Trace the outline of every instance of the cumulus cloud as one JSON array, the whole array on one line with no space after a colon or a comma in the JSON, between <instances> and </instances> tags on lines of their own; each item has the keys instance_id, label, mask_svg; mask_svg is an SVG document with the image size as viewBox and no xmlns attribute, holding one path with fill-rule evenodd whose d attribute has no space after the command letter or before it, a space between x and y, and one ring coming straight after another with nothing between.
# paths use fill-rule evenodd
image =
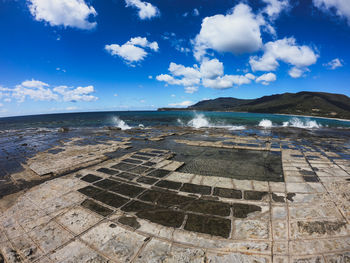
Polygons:
<instances>
[{"instance_id":1,"label":"cumulus cloud","mask_svg":"<svg viewBox=\"0 0 350 263\"><path fill-rule=\"evenodd\" d=\"M158 8L147 2L145 2L138 0L125 0L127 8L128 7L133 7L138 9L138 15L141 20L150 19L154 17L159 16L160 12L159 12Z\"/></svg>"},{"instance_id":2,"label":"cumulus cloud","mask_svg":"<svg viewBox=\"0 0 350 263\"><path fill-rule=\"evenodd\" d=\"M75 87L61 86L55 87L52 89L49 84L41 81L32 79L24 81L20 84L11 89L12 88L1 88L2 91L6 91L6 97L7 101L11 101L11 97L15 99L20 103L24 102L28 98L37 101L69 101L73 102L82 101L94 101L98 99L98 98L90 94L94 92L94 86L81 87L73 88Z\"/></svg>"},{"instance_id":3,"label":"cumulus cloud","mask_svg":"<svg viewBox=\"0 0 350 263\"><path fill-rule=\"evenodd\" d=\"M276 81L276 75L273 73L267 73L262 75L257 78L256 77L256 82L259 83L263 84L264 85L268 85L272 82Z\"/></svg>"},{"instance_id":4,"label":"cumulus cloud","mask_svg":"<svg viewBox=\"0 0 350 263\"><path fill-rule=\"evenodd\" d=\"M300 70L306 71L307 67L317 62L318 56L310 47L305 45L301 46L296 44L296 40L292 37L270 42L266 43L264 46L264 53L262 57L252 56L249 61L251 67L253 71L273 71L277 69L279 65L278 61L282 61L291 65Z\"/></svg>"},{"instance_id":5,"label":"cumulus cloud","mask_svg":"<svg viewBox=\"0 0 350 263\"><path fill-rule=\"evenodd\" d=\"M91 29L95 27L97 23L88 21L90 17L94 17L98 14L93 7L86 4L84 0L28 0L28 6L31 13L37 21L43 21L47 22L52 26L60 26L76 28L83 29Z\"/></svg>"},{"instance_id":6,"label":"cumulus cloud","mask_svg":"<svg viewBox=\"0 0 350 263\"><path fill-rule=\"evenodd\" d=\"M171 62L169 67L168 69L171 74L172 75L164 74L159 75L155 78L159 81L163 81L166 82L171 85L178 85L188 87L192 87L200 84L201 76L201 74L197 66L191 67L186 67L182 65Z\"/></svg>"},{"instance_id":7,"label":"cumulus cloud","mask_svg":"<svg viewBox=\"0 0 350 263\"><path fill-rule=\"evenodd\" d=\"M261 0L267 4L267 5L263 11L265 13L273 20L277 18L282 11L287 9L290 7L289 0Z\"/></svg>"},{"instance_id":8,"label":"cumulus cloud","mask_svg":"<svg viewBox=\"0 0 350 263\"><path fill-rule=\"evenodd\" d=\"M332 70L336 70L334 69L345 66L342 64L344 63L341 59L337 58L334 59L327 63L326 63L322 65Z\"/></svg>"},{"instance_id":9,"label":"cumulus cloud","mask_svg":"<svg viewBox=\"0 0 350 263\"><path fill-rule=\"evenodd\" d=\"M302 76L304 72L305 71L296 67L294 67L292 68L288 71L288 74L293 78L298 78Z\"/></svg>"},{"instance_id":10,"label":"cumulus cloud","mask_svg":"<svg viewBox=\"0 0 350 263\"><path fill-rule=\"evenodd\" d=\"M350 5L348 0L313 0L314 5L320 9L324 11L332 13L335 12L335 14L343 18L347 19L348 24L350 25Z\"/></svg>"},{"instance_id":11,"label":"cumulus cloud","mask_svg":"<svg viewBox=\"0 0 350 263\"><path fill-rule=\"evenodd\" d=\"M9 90L12 92L12 96L20 102L24 102L27 96L28 98L38 101L43 101L58 100L58 95L53 92L50 88L46 88L50 85L41 81L35 80L31 79L33 80L28 80L23 82L19 85L17 85L13 90Z\"/></svg>"},{"instance_id":12,"label":"cumulus cloud","mask_svg":"<svg viewBox=\"0 0 350 263\"><path fill-rule=\"evenodd\" d=\"M96 101L97 99L98 98L90 94L94 92L94 87L90 85L91 86L72 88L74 87L63 86L59 86L54 88L53 90L58 93L62 95L63 101L68 102L87 101L85 102Z\"/></svg>"},{"instance_id":13,"label":"cumulus cloud","mask_svg":"<svg viewBox=\"0 0 350 263\"><path fill-rule=\"evenodd\" d=\"M105 45L105 50L110 54L113 56L118 56L122 58L128 64L133 65L133 63L138 62L144 60L148 53L146 49L156 52L160 49L157 42L150 42L144 37L134 37L136 38L132 38L124 44L120 46L121 45L115 44Z\"/></svg>"},{"instance_id":14,"label":"cumulus cloud","mask_svg":"<svg viewBox=\"0 0 350 263\"><path fill-rule=\"evenodd\" d=\"M194 41L194 56L199 61L205 57L208 49L214 50L218 52L230 52L236 54L258 51L262 46L262 41L260 29L261 26L266 24L262 16L254 14L248 5L242 3L235 6L229 14L225 15L218 15L207 17L203 19L200 32L196 37Z\"/></svg>"},{"instance_id":15,"label":"cumulus cloud","mask_svg":"<svg viewBox=\"0 0 350 263\"><path fill-rule=\"evenodd\" d=\"M203 61L200 67L201 76L204 78L208 78L211 79L219 77L217 76L222 76L224 72L224 68L223 63L216 59L211 59L213 60L207 60Z\"/></svg>"},{"instance_id":16,"label":"cumulus cloud","mask_svg":"<svg viewBox=\"0 0 350 263\"><path fill-rule=\"evenodd\" d=\"M182 102L176 103L172 103L168 104L169 106L176 107L186 107L192 105L192 101L184 101Z\"/></svg>"},{"instance_id":17,"label":"cumulus cloud","mask_svg":"<svg viewBox=\"0 0 350 263\"><path fill-rule=\"evenodd\" d=\"M248 73L245 75L224 75L224 68L223 63L216 59L210 60L204 60L200 66L196 65L192 67L187 67L174 63L170 63L169 70L170 74L162 74L157 76L156 80L166 82L167 84L174 85L185 86L185 93L192 93L198 90L198 85L203 85L204 87L216 89L226 89L231 88L235 85L239 86L245 84L249 84L256 77L252 74Z\"/></svg>"}]
</instances>

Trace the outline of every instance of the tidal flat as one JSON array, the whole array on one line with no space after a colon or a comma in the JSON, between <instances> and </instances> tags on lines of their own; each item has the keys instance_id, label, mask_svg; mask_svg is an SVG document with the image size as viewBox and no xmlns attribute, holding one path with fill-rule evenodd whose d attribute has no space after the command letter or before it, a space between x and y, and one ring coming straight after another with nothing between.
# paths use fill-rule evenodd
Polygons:
<instances>
[{"instance_id":1,"label":"tidal flat","mask_svg":"<svg viewBox=\"0 0 350 263\"><path fill-rule=\"evenodd\" d=\"M348 262L350 258L350 129L302 129L290 127L260 128L235 131L221 128L199 128L167 126L122 130L110 128L44 129L30 129L2 131L0 137L0 262Z\"/></svg>"}]
</instances>

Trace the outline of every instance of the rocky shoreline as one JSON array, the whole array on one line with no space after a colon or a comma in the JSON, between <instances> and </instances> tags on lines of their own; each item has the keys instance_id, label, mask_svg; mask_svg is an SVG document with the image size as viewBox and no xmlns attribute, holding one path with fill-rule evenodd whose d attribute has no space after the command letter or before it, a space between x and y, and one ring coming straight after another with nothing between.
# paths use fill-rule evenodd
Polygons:
<instances>
[{"instance_id":1,"label":"rocky shoreline","mask_svg":"<svg viewBox=\"0 0 350 263\"><path fill-rule=\"evenodd\" d=\"M5 164L0 184L2 196L0 200L0 262L135 262L335 262L340 259L350 259L350 205L348 195L350 188L350 134L347 130L329 132L295 129L283 129L239 131L230 131L223 129L197 129L178 127L156 127L147 129L113 130L109 129L54 131L29 134L17 130L17 138L12 141L7 136L0 136L2 155L14 165Z\"/></svg>"}]
</instances>

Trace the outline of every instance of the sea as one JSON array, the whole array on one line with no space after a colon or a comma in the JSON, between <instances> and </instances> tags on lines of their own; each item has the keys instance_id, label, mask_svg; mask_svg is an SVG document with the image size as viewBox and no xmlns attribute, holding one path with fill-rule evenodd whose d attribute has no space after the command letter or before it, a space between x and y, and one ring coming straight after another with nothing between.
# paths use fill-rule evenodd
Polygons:
<instances>
[{"instance_id":1,"label":"sea","mask_svg":"<svg viewBox=\"0 0 350 263\"><path fill-rule=\"evenodd\" d=\"M221 128L231 130L262 129L270 129L287 127L291 127L303 129L350 129L350 121L324 118L269 114L228 112L213 112L191 111L116 111L114 112L92 112L36 115L0 118L0 132L5 132L29 129L54 130L64 127L73 129L78 128L118 127L124 130L135 128L145 128L167 126L174 126L200 128Z\"/></svg>"},{"instance_id":2,"label":"sea","mask_svg":"<svg viewBox=\"0 0 350 263\"><path fill-rule=\"evenodd\" d=\"M159 136L163 134L178 134L163 142L173 146L173 140L188 136L192 139L210 140L209 134L230 134L236 136L266 136L266 138L287 138L296 141L302 141L304 146L310 140L316 140L322 137L329 141L328 147L333 147L332 141L342 138L346 142L342 146L341 153L350 149L350 121L309 117L268 114L222 112L168 111L127 111L119 112L92 112L38 115L0 118L0 197L10 193L15 189L10 175L23 171L28 159L44 151L55 153L61 151L66 142L74 141L74 145L91 145L103 143L108 147L110 141L131 139L133 149L144 143L151 144L145 139ZM183 135L179 135L179 132L184 131ZM197 133L198 129L204 130Z\"/></svg>"}]
</instances>

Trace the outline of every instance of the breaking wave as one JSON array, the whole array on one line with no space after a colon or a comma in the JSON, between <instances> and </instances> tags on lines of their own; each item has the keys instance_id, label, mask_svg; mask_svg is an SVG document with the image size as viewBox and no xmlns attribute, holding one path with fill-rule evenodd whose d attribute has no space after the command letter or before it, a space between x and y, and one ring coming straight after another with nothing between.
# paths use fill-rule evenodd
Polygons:
<instances>
[{"instance_id":1,"label":"breaking wave","mask_svg":"<svg viewBox=\"0 0 350 263\"><path fill-rule=\"evenodd\" d=\"M205 114L196 114L194 118L190 120L186 125L197 129L202 128L225 128L231 130L242 130L246 129L246 127L242 125L234 125L216 124L210 123L210 121L203 115ZM178 118L178 123L179 123L183 126L184 126L182 121L179 119Z\"/></svg>"},{"instance_id":2,"label":"breaking wave","mask_svg":"<svg viewBox=\"0 0 350 263\"><path fill-rule=\"evenodd\" d=\"M188 126L195 128L210 127L209 121L207 120L203 114L196 114L195 118L194 118L188 122Z\"/></svg>"},{"instance_id":3,"label":"breaking wave","mask_svg":"<svg viewBox=\"0 0 350 263\"><path fill-rule=\"evenodd\" d=\"M283 127L294 127L298 128L311 129L320 128L323 126L320 124L316 122L318 121L308 119L302 120L298 118L294 117L290 120L285 122L283 122Z\"/></svg>"},{"instance_id":4,"label":"breaking wave","mask_svg":"<svg viewBox=\"0 0 350 263\"><path fill-rule=\"evenodd\" d=\"M265 128L269 128L273 127L273 124L271 120L266 119L262 119L259 123L258 126Z\"/></svg>"},{"instance_id":5,"label":"breaking wave","mask_svg":"<svg viewBox=\"0 0 350 263\"><path fill-rule=\"evenodd\" d=\"M113 122L116 127L118 127L123 130L131 129L131 127L124 122L124 121L119 118L120 117L115 116L114 118L113 116Z\"/></svg>"}]
</instances>

